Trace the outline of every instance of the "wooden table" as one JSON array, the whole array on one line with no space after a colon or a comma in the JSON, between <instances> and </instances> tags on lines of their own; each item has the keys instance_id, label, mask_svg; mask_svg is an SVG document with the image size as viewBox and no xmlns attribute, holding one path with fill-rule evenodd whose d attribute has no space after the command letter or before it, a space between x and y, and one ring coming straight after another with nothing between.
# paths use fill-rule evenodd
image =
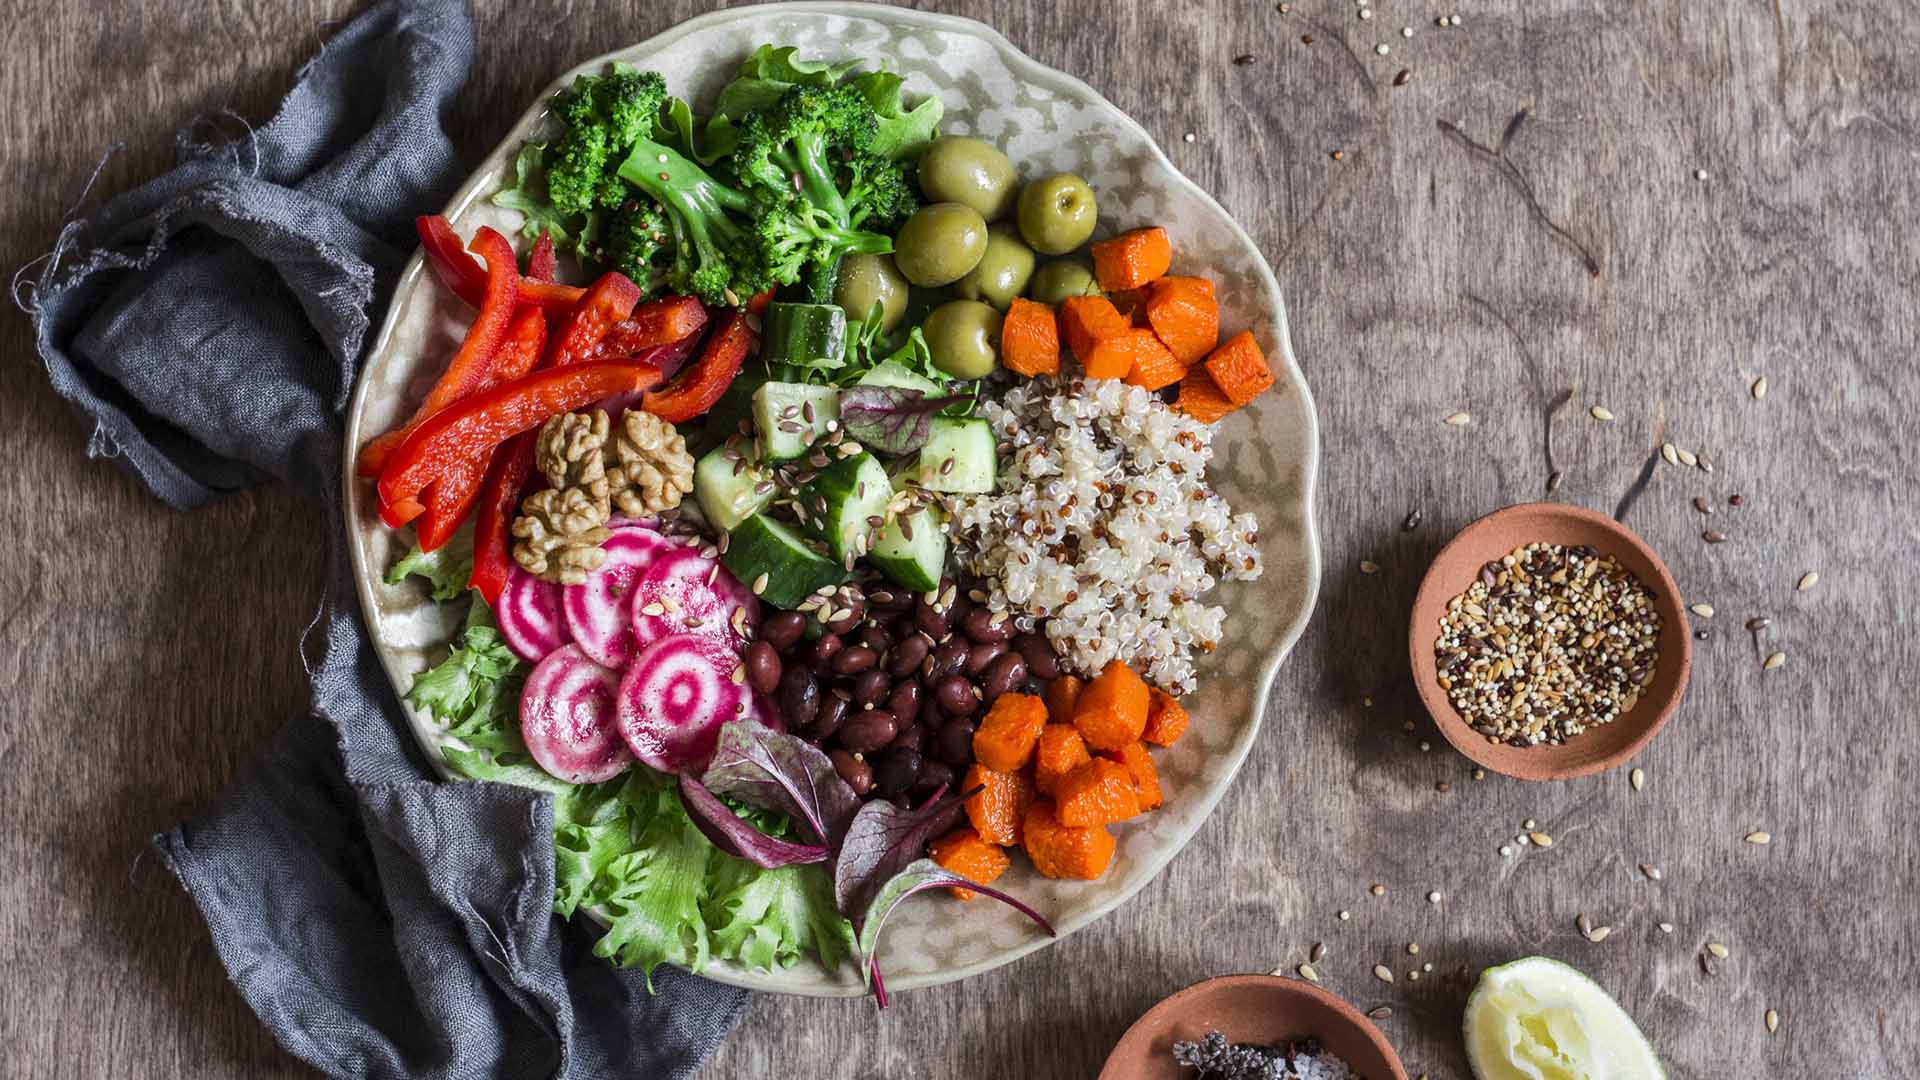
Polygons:
<instances>
[{"instance_id":1,"label":"wooden table","mask_svg":"<svg viewBox=\"0 0 1920 1080\"><path fill-rule=\"evenodd\" d=\"M1915 519L1902 494L1913 482L1920 270L1920 7L1854 0L1647 4L1490 0L1462 9L1380 0L1367 21L1345 0L1162 2L957 0L926 4L986 19L1040 60L1083 77L1139 119L1260 241L1289 296L1297 349L1321 405L1326 582L1315 624L1280 676L1264 738L1218 812L1158 881L1115 914L1042 954L967 983L907 995L883 1018L862 1004L759 997L704 1075L1088 1077L1131 1019L1168 991L1215 973L1293 967L1324 941L1323 980L1363 1007L1391 1006L1383 1026L1416 1076L1465 1077L1457 1025L1474 970L1540 952L1587 969L1634 1013L1678 1076L1914 1076L1920 1033L1913 898L1920 885L1912 786L1920 767L1912 700ZM143 844L219 790L248 749L306 699L298 645L323 575L315 509L267 488L185 516L167 511L113 465L85 459L88 432L38 376L24 319L1 318L0 458L10 539L0 557L0 945L0 1071L11 1076L272 1076L301 1074L230 989L192 907ZM1665 555L1691 599L1712 604L1684 710L1640 760L1647 786L1636 795L1623 773L1545 787L1474 775L1418 713L1404 667L1404 617L1424 562L1455 528L1487 510L1544 495L1543 409L1570 386L1578 391L1553 432L1563 500L1611 510L1663 440L1713 462L1713 471L1661 464L1627 521ZM222 105L258 120L353 0L262 5L144 2L16 5L0 43L0 231L9 268L44 250L106 145L124 139L97 187L116 191L164 167L176 127ZM470 159L491 145L553 73L709 6L673 3L480 3L477 65L450 125ZM1556 842L1502 857L1530 818ZM1774 620L1757 649L1741 624L1760 613ZM1575 928L1580 914L1613 933L1592 944ZM1731 951L1703 972L1708 941Z\"/></svg>"}]
</instances>

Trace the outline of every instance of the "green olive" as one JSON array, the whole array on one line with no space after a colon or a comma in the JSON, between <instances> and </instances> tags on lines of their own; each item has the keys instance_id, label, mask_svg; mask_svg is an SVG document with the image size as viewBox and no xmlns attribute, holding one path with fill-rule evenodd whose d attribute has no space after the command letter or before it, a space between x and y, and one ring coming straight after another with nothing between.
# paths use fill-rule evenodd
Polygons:
<instances>
[{"instance_id":1,"label":"green olive","mask_svg":"<svg viewBox=\"0 0 1920 1080\"><path fill-rule=\"evenodd\" d=\"M919 185L928 199L937 202L956 202L971 207L989 222L998 220L1011 210L1017 193L1017 181L1013 165L999 149L980 139L957 136L944 136L934 141L924 152L918 164Z\"/></svg>"},{"instance_id":2,"label":"green olive","mask_svg":"<svg viewBox=\"0 0 1920 1080\"><path fill-rule=\"evenodd\" d=\"M984 301L1004 313L1013 299L1022 295L1035 268L1035 255L1020 238L1017 229L1007 223L990 226L987 247L979 263L955 284L955 293L964 299Z\"/></svg>"},{"instance_id":3,"label":"green olive","mask_svg":"<svg viewBox=\"0 0 1920 1080\"><path fill-rule=\"evenodd\" d=\"M885 254L862 254L844 257L841 261L833 297L834 303L845 310L850 323L861 324L877 304L882 308L881 326L882 332L889 332L899 325L906 314L909 284L894 265L892 258Z\"/></svg>"},{"instance_id":4,"label":"green olive","mask_svg":"<svg viewBox=\"0 0 1920 1080\"><path fill-rule=\"evenodd\" d=\"M952 300L936 308L928 315L921 328L929 348L934 366L957 378L972 379L983 378L992 372L997 362L1002 321L1002 315L987 304L973 300Z\"/></svg>"},{"instance_id":5,"label":"green olive","mask_svg":"<svg viewBox=\"0 0 1920 1080\"><path fill-rule=\"evenodd\" d=\"M1023 236L1036 251L1052 255L1064 254L1084 244L1094 232L1097 216L1097 204L1094 192L1084 180L1074 174L1060 173L1028 183L1019 194L1018 221Z\"/></svg>"},{"instance_id":6,"label":"green olive","mask_svg":"<svg viewBox=\"0 0 1920 1080\"><path fill-rule=\"evenodd\" d=\"M1027 292L1031 299L1051 305L1057 305L1069 297L1099 295L1101 291L1091 268L1085 263L1076 259L1065 258L1047 261L1033 275Z\"/></svg>"},{"instance_id":7,"label":"green olive","mask_svg":"<svg viewBox=\"0 0 1920 1080\"><path fill-rule=\"evenodd\" d=\"M987 225L978 211L959 203L944 202L928 205L915 212L901 228L895 239L895 265L913 285L929 288L948 285L964 276L979 262L987 247Z\"/></svg>"}]
</instances>

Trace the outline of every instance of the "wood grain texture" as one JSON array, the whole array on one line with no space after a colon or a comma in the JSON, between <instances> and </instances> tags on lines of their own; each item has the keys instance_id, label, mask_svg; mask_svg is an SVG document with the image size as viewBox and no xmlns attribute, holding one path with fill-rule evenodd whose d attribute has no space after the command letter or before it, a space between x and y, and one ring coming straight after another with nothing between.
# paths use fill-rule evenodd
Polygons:
<instances>
[{"instance_id":1,"label":"wood grain texture","mask_svg":"<svg viewBox=\"0 0 1920 1080\"><path fill-rule=\"evenodd\" d=\"M965 984L905 995L884 1018L860 1003L758 998L705 1075L1087 1077L1131 1020L1162 995L1210 974L1291 967L1324 940L1326 984L1362 1006L1392 1005L1385 1028L1415 1075L1466 1077L1456 1026L1473 970L1532 952L1568 959L1615 990L1682 1078L1760 1076L1820 1065L1824 1076L1914 1077L1920 1044L1915 816L1914 587L1913 414L1920 405L1920 179L1920 7L1856 0L1740 0L1698 5L1483 0L1451 31L1432 25L1441 8L1382 0L1366 23L1345 0L1294 0L1291 16L1253 0L956 0L924 5L988 20L1038 59L1084 78L1140 120L1250 230L1278 271L1324 430L1323 537L1330 572L1314 626L1280 676L1265 737L1217 813L1160 880L1115 914L1046 952ZM111 464L86 460L87 431L44 385L23 318L0 318L0 485L11 533L0 563L0 1075L301 1076L227 985L201 923L142 844L220 789L248 748L305 700L298 644L322 577L314 510L269 488L185 516L168 512ZM1714 473L1661 466L1628 521L1663 553L1690 597L1715 605L1684 709L1640 760L1649 784L1636 796L1623 773L1547 787L1472 776L1420 715L1400 659L1405 616L1425 561L1454 529L1486 510L1543 495L1542 407L1571 385L1579 391L1555 434L1564 500L1610 510L1663 437L1712 459ZM114 191L165 166L175 128L211 109L261 119L350 0L44 3L0 2L0 251L10 269L44 250L106 145L124 139L99 182ZM448 124L476 160L554 72L712 6L700 3L483 3L473 80ZM1740 622L1762 612L1787 666L1765 675ZM1557 843L1500 857L1529 817ZM1693 497L1709 499L1730 542L1707 547ZM1710 977L1695 962L1709 939L1733 950ZM1596 946L1574 929L1580 913L1615 932ZM1411 940L1436 970L1409 982ZM1404 973L1390 988L1368 974L1376 962Z\"/></svg>"}]
</instances>

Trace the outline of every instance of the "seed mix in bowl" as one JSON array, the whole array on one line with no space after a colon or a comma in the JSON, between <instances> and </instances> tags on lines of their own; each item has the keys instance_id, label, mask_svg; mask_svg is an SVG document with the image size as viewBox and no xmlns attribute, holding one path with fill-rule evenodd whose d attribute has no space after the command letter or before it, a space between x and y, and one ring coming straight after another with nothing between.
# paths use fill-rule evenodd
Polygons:
<instances>
[{"instance_id":1,"label":"seed mix in bowl","mask_svg":"<svg viewBox=\"0 0 1920 1080\"><path fill-rule=\"evenodd\" d=\"M1194 651L1209 652L1219 645L1225 610L1200 601L1220 580L1255 580L1262 572L1256 520L1251 513L1236 513L1204 477L1212 452L1212 428L1180 414L1146 390L1114 380L1039 378L1010 390L998 401L983 401L981 409L1002 449L999 482L994 493L951 498L961 564L984 585L989 607L1045 620L1046 634L1067 667L1090 676L1118 658L1169 693L1183 694L1195 686Z\"/></svg>"},{"instance_id":2,"label":"seed mix in bowl","mask_svg":"<svg viewBox=\"0 0 1920 1080\"><path fill-rule=\"evenodd\" d=\"M1439 685L1463 718L1490 741L1525 746L1556 744L1631 711L1656 672L1661 621L1652 592L1610 555L1602 555L1590 547L1532 543L1484 566L1467 591L1449 601L1435 646Z\"/></svg>"}]
</instances>

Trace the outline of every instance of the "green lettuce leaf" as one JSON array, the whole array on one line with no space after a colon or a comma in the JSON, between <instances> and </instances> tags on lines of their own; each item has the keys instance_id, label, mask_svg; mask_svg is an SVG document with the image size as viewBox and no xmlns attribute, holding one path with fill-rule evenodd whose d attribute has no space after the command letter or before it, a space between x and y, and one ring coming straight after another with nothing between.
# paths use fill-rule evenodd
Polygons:
<instances>
[{"instance_id":1,"label":"green lettuce leaf","mask_svg":"<svg viewBox=\"0 0 1920 1080\"><path fill-rule=\"evenodd\" d=\"M798 84L834 86L860 61L846 61L836 64L798 59L798 47L766 44L761 46L743 62L735 78L722 89L715 103L714 113L736 123L749 113L771 107L789 87Z\"/></svg>"},{"instance_id":2,"label":"green lettuce leaf","mask_svg":"<svg viewBox=\"0 0 1920 1080\"><path fill-rule=\"evenodd\" d=\"M552 206L547 193L544 164L545 144L529 142L523 145L514 158L514 182L493 195L489 201L494 205L519 212L525 217L520 232L530 239L537 238L543 230L551 232L557 245L571 242L576 251L584 251L588 230L581 219L563 213Z\"/></svg>"},{"instance_id":3,"label":"green lettuce leaf","mask_svg":"<svg viewBox=\"0 0 1920 1080\"><path fill-rule=\"evenodd\" d=\"M632 849L609 860L602 876L605 894L592 897L612 918L608 931L595 946L594 953L625 966L639 966L648 977L661 962L670 962L699 971L711 956L711 935L700 906L708 897L708 872L715 850L680 806L676 792L636 770L620 798L627 803L634 820Z\"/></svg>"},{"instance_id":4,"label":"green lettuce leaf","mask_svg":"<svg viewBox=\"0 0 1920 1080\"><path fill-rule=\"evenodd\" d=\"M702 125L684 98L672 97L668 101L655 125L654 140L704 165L711 165L732 152L739 139L738 129L723 116L716 115ZM698 133L704 127L704 134Z\"/></svg>"},{"instance_id":5,"label":"green lettuce leaf","mask_svg":"<svg viewBox=\"0 0 1920 1080\"><path fill-rule=\"evenodd\" d=\"M875 154L895 160L916 157L936 135L944 112L943 102L936 96L928 96L909 110L903 101L903 77L891 72L877 71L860 75L848 83L848 87L861 93L877 112L880 121L871 149Z\"/></svg>"},{"instance_id":6,"label":"green lettuce leaf","mask_svg":"<svg viewBox=\"0 0 1920 1080\"><path fill-rule=\"evenodd\" d=\"M424 552L416 542L408 553L392 566L384 578L385 584L398 585L409 576L418 576L428 581L430 597L436 601L446 601L458 598L467 589L472 570L474 541L471 530L461 529L440 548L432 552Z\"/></svg>"},{"instance_id":7,"label":"green lettuce leaf","mask_svg":"<svg viewBox=\"0 0 1920 1080\"><path fill-rule=\"evenodd\" d=\"M823 864L793 865L767 871L731 856L717 856L710 874L710 898L704 908L712 933L715 954L761 969L790 966L811 952L828 968L835 967L852 954L854 942L851 925L835 911L830 878Z\"/></svg>"}]
</instances>

